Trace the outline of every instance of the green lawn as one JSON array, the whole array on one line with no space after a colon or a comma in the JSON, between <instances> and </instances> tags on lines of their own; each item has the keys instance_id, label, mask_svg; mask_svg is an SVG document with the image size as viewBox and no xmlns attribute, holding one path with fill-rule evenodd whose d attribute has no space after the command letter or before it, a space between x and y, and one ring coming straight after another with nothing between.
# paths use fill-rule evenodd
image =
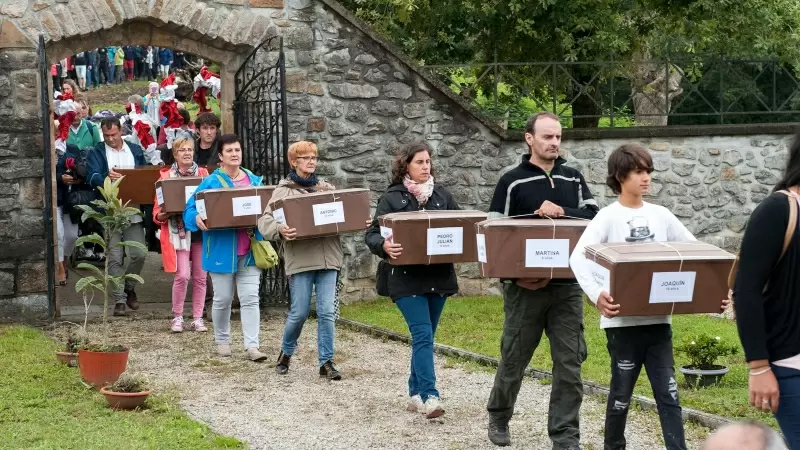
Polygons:
<instances>
[{"instance_id":1,"label":"green lawn","mask_svg":"<svg viewBox=\"0 0 800 450\"><path fill-rule=\"evenodd\" d=\"M501 297L453 297L448 303L443 313L437 333L436 342L499 358L500 340L504 315ZM748 375L742 350L736 355L720 359L718 363L730 366L730 372L717 387L698 390L680 386L681 401L683 405L711 413L734 418L754 418L776 426L776 422L771 416L757 412L748 403ZM610 359L607 351L605 333L599 328L599 313L595 308L585 307L585 329L589 356L582 369L582 378L608 386L610 380ZM408 335L408 330L400 313L390 300L380 299L373 302L342 306L341 315L346 318L399 332ZM673 340L676 345L686 336L705 332L732 342L739 343L736 327L733 322L704 315L673 317ZM531 362L532 367L548 370L552 367L548 340L545 335ZM653 398L644 369L636 388L636 393ZM687 363L686 356L676 353L676 367ZM682 374L678 380L683 383Z\"/></svg>"},{"instance_id":2,"label":"green lawn","mask_svg":"<svg viewBox=\"0 0 800 450\"><path fill-rule=\"evenodd\" d=\"M199 449L244 448L237 439L217 435L206 426L191 419L177 408L175 400L161 396L148 399L148 408L134 412L116 412L108 408L102 395L97 391L86 387L80 380L79 370L55 363L54 351L58 345L40 331L25 327L0 327L0 400L0 434L3 448L124 449L155 448L184 448Z\"/></svg>"}]
</instances>

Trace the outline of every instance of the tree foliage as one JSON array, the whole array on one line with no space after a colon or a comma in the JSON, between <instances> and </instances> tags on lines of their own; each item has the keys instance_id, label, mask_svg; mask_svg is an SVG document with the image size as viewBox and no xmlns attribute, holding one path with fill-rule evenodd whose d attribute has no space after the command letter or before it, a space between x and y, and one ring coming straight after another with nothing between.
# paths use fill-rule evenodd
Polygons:
<instances>
[{"instance_id":1,"label":"tree foliage","mask_svg":"<svg viewBox=\"0 0 800 450\"><path fill-rule=\"evenodd\" d=\"M344 0L344 4L422 64L431 65L472 63L554 61L568 62L585 61L705 60L719 58L778 58L783 63L794 66L800 59L800 2L792 0L456 0L445 2L426 0ZM631 97L638 97L638 105L644 105L655 111L669 111L674 95L681 95L680 85L684 70L702 71L702 64L693 63L692 67L679 67L667 76L669 69L631 65L611 68L592 64L573 64L543 77L531 66L503 67L504 73L483 74L482 68L444 70L443 81L451 85L454 78L477 80L477 87L461 94L480 104L479 97L489 95L496 83L507 83L511 90L503 101L513 98L536 98L532 91L549 91L563 98L545 99L551 104L564 100L574 116L586 116L575 120L574 126L597 126L598 119L589 117L609 113L601 110L602 80L622 76L631 80ZM657 92L668 91L667 85L677 88L651 103L643 93L654 86Z\"/></svg>"}]
</instances>

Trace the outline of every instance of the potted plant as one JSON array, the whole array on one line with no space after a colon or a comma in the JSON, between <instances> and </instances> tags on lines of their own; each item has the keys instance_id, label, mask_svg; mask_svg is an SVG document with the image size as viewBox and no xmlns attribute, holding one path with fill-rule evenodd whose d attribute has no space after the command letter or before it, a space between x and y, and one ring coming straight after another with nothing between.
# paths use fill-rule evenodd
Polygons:
<instances>
[{"instance_id":1,"label":"potted plant","mask_svg":"<svg viewBox=\"0 0 800 450\"><path fill-rule=\"evenodd\" d=\"M699 388L717 385L729 370L726 366L714 364L718 358L736 354L739 350L736 345L723 342L719 336L713 337L703 334L695 337L686 339L681 345L676 348L677 352L684 354L689 358L690 364L682 366L678 369L684 376L686 382L689 386Z\"/></svg>"},{"instance_id":2,"label":"potted plant","mask_svg":"<svg viewBox=\"0 0 800 450\"><path fill-rule=\"evenodd\" d=\"M87 339L85 329L75 324L67 322L70 325L74 325L74 327L68 327L64 336L62 335L65 342L65 346L62 351L56 351L56 358L59 362L67 365L70 367L77 367L78 349L87 342ZM76 327L79 331L76 332Z\"/></svg>"},{"instance_id":3,"label":"potted plant","mask_svg":"<svg viewBox=\"0 0 800 450\"><path fill-rule=\"evenodd\" d=\"M85 307L85 328L88 321L89 306L95 293L101 293L103 297L102 324L101 339L99 343L89 343L79 348L78 363L81 375L86 382L96 387L101 387L114 382L127 369L128 349L123 346L108 343L109 324L108 319L108 306L109 293L122 288L127 279L132 279L140 283L145 283L139 275L131 274L113 276L108 273L109 258L106 259L102 270L92 264L82 263L76 267L91 273L77 281L75 290L83 295ZM86 243L92 243L101 246L107 255L109 249L114 247L131 246L147 251L143 244L132 241L120 241L110 247L111 237L129 227L131 218L142 213L137 208L129 207L127 202L123 204L119 198L119 186L124 176L113 182L108 177L104 181L104 186L98 189L103 198L91 201L92 205L80 205L76 207L83 211L81 221L95 220L103 230L103 237L96 233L78 238L76 242L77 247Z\"/></svg>"},{"instance_id":4,"label":"potted plant","mask_svg":"<svg viewBox=\"0 0 800 450\"><path fill-rule=\"evenodd\" d=\"M138 408L144 404L148 396L152 393L152 389L149 388L147 379L141 375L132 375L124 372L113 384L100 389L101 393L104 395L109 406L114 409L119 409L128 410Z\"/></svg>"}]
</instances>

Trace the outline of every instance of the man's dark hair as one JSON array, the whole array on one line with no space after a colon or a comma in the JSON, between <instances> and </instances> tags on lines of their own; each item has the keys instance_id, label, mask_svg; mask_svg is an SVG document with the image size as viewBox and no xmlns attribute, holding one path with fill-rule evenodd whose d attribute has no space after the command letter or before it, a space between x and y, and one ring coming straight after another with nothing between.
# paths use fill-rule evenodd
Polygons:
<instances>
[{"instance_id":1,"label":"man's dark hair","mask_svg":"<svg viewBox=\"0 0 800 450\"><path fill-rule=\"evenodd\" d=\"M644 170L650 173L653 171L653 163L651 155L645 148L638 144L625 144L612 152L608 159L608 174L606 183L617 196L621 193L621 182L626 179L630 172L637 170Z\"/></svg>"},{"instance_id":2,"label":"man's dark hair","mask_svg":"<svg viewBox=\"0 0 800 450\"><path fill-rule=\"evenodd\" d=\"M423 151L427 152L432 160L433 156L433 153L428 143L424 141L416 141L404 145L396 152L395 157L392 163L391 174L391 184L398 184L402 183L404 178L408 172L408 166L414 158L416 154ZM434 176L434 169L432 165L430 171L430 175Z\"/></svg>"},{"instance_id":3,"label":"man's dark hair","mask_svg":"<svg viewBox=\"0 0 800 450\"><path fill-rule=\"evenodd\" d=\"M546 111L544 112L540 112L535 114L529 118L526 124L525 128L525 132L535 136L535 125L538 120L542 118L547 118L555 120L560 121L557 115Z\"/></svg>"},{"instance_id":4,"label":"man's dark hair","mask_svg":"<svg viewBox=\"0 0 800 450\"><path fill-rule=\"evenodd\" d=\"M121 124L119 119L116 117L106 117L102 119L100 124L102 129L110 130L111 128L115 126L120 130L122 130Z\"/></svg>"},{"instance_id":5,"label":"man's dark hair","mask_svg":"<svg viewBox=\"0 0 800 450\"><path fill-rule=\"evenodd\" d=\"M206 113L199 114L195 120L194 124L196 129L200 129L202 125L209 125L214 126L218 128L221 126L221 122L219 118L214 114L210 112L204 112Z\"/></svg>"},{"instance_id":6,"label":"man's dark hair","mask_svg":"<svg viewBox=\"0 0 800 450\"><path fill-rule=\"evenodd\" d=\"M241 146L241 141L239 137L235 134L225 134L220 137L219 146L220 152L224 146L227 145L235 143L239 143Z\"/></svg>"}]
</instances>

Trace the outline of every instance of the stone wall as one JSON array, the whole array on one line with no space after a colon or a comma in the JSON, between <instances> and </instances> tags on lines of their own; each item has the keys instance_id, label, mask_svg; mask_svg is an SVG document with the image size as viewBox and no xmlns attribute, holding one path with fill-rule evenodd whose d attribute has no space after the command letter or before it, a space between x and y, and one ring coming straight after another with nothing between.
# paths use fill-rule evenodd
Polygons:
<instances>
[{"instance_id":1,"label":"stone wall","mask_svg":"<svg viewBox=\"0 0 800 450\"><path fill-rule=\"evenodd\" d=\"M606 158L614 149L627 142L636 142L648 148L655 162L650 194L646 200L667 207L700 239L731 251L738 251L742 233L753 210L768 194L781 177L785 164L790 135L704 136L676 138L581 140L567 140L562 143L562 150L570 165L581 170L599 203L605 205L615 200L615 195L605 184L607 173ZM520 150L525 144L506 143L504 147Z\"/></svg>"},{"instance_id":2,"label":"stone wall","mask_svg":"<svg viewBox=\"0 0 800 450\"><path fill-rule=\"evenodd\" d=\"M375 203L388 184L391 154L402 144L423 138L433 146L437 180L452 190L461 207L487 210L496 183L503 171L515 165L525 150L523 142L503 142L504 132L368 29L334 0L238 0L11 0L0 6L0 274L0 319L39 317L48 309L44 283L43 164L35 44L40 33L45 36L51 61L90 47L105 45L161 45L194 53L221 63L223 129L232 131L233 76L248 52L266 38L279 34L284 37L290 141L309 139L318 143L321 153L320 173L339 187L369 187ZM653 200L673 209L695 233L723 247L734 248L748 214L778 176L786 139L781 136L701 137L644 140L657 159ZM565 140L563 147L570 163L582 169L601 203L611 200L603 184L606 155L623 141L611 139ZM376 259L366 250L362 235L344 237L346 301L373 298ZM463 294L491 293L491 282L478 278L474 265L459 266Z\"/></svg>"},{"instance_id":3,"label":"stone wall","mask_svg":"<svg viewBox=\"0 0 800 450\"><path fill-rule=\"evenodd\" d=\"M43 181L42 128L38 104L38 77L36 52L30 49L9 49L0 47L0 321L22 316L34 319L47 318L48 306L46 294L45 259L45 230L43 218ZM5 26L2 32L10 32Z\"/></svg>"}]
</instances>

